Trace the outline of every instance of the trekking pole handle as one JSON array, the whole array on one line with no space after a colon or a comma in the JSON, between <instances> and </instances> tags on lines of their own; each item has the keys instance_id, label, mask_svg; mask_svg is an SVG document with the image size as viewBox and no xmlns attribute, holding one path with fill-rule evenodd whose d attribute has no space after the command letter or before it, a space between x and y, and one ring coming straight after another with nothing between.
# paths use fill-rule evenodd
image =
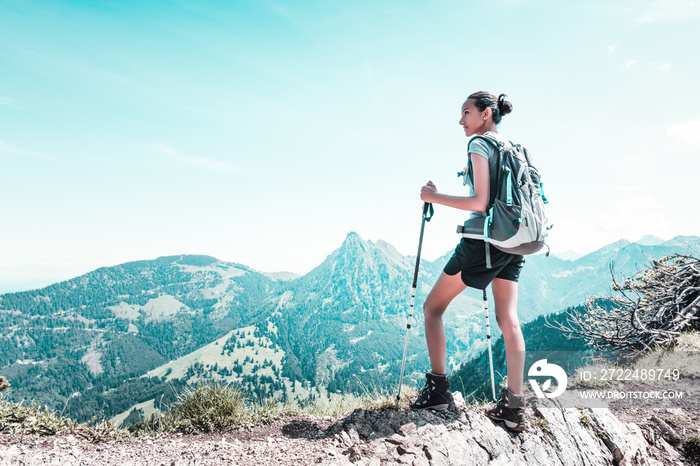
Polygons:
<instances>
[{"instance_id":1,"label":"trekking pole handle","mask_svg":"<svg viewBox=\"0 0 700 466\"><path fill-rule=\"evenodd\" d=\"M432 218L434 214L434 209L432 203L429 203L425 202L423 208L423 214L422 216L424 220L429 222Z\"/></svg>"}]
</instances>

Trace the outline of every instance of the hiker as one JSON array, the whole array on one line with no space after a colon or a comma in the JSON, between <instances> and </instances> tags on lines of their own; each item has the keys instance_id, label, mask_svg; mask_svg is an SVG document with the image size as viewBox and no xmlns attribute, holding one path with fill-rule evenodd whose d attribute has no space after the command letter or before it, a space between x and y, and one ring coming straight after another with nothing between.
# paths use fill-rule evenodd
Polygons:
<instances>
[{"instance_id":1,"label":"hiker","mask_svg":"<svg viewBox=\"0 0 700 466\"><path fill-rule=\"evenodd\" d=\"M494 295L496 318L505 342L507 370L507 387L503 389L495 407L486 411L487 416L498 421L504 421L510 430L521 431L525 429L524 404L522 396L522 388L524 371L525 345L517 314L518 279L524 263L524 256L506 253L494 247L487 252L482 234L481 238L464 236L423 304L426 339L430 358L431 370L426 373L427 380L416 401L410 405L415 409L446 409L453 400L446 372L446 339L442 316L451 301L468 286L483 290L490 284ZM439 204L472 212L465 224L465 229L471 225L483 227L486 212L493 201L496 193L499 152L494 146L480 138L469 141L468 153L473 191L470 196L453 196L440 193L430 180L422 188L420 198L427 203ZM497 131L497 125L503 116L512 112L512 104L505 100L506 95L502 94L497 98L488 92L476 92L468 97L462 106L459 123L464 129L466 136L485 135L497 141L506 141ZM490 254L490 267L487 267L487 254Z\"/></svg>"}]
</instances>

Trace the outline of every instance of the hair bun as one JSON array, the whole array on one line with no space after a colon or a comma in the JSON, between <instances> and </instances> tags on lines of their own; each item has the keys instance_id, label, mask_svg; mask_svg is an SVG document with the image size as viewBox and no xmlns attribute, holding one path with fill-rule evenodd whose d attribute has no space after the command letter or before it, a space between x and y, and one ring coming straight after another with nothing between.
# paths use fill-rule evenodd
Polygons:
<instances>
[{"instance_id":1,"label":"hair bun","mask_svg":"<svg viewBox=\"0 0 700 466\"><path fill-rule=\"evenodd\" d=\"M512 112L513 107L511 103L510 102L505 100L506 95L508 94L500 94L498 98L498 109L501 116L506 115Z\"/></svg>"}]
</instances>

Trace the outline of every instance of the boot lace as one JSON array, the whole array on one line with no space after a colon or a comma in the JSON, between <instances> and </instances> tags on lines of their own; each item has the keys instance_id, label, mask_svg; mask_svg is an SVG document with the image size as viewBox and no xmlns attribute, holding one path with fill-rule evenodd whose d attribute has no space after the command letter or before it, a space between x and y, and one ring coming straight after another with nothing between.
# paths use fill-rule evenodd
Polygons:
<instances>
[{"instance_id":1,"label":"boot lace","mask_svg":"<svg viewBox=\"0 0 700 466\"><path fill-rule=\"evenodd\" d=\"M419 394L419 395L421 399L426 396L435 391L435 387L436 383L435 381L431 379L427 379L425 384L422 388Z\"/></svg>"},{"instance_id":2,"label":"boot lace","mask_svg":"<svg viewBox=\"0 0 700 466\"><path fill-rule=\"evenodd\" d=\"M497 406L499 405L508 406L508 402L507 393L505 389L504 388L501 392L496 404Z\"/></svg>"}]
</instances>

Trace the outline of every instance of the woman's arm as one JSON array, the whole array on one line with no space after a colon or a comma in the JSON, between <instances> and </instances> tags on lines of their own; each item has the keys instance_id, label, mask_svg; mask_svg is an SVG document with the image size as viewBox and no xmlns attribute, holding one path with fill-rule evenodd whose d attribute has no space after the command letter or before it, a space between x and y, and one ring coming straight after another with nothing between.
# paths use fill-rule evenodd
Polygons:
<instances>
[{"instance_id":1,"label":"woman's arm","mask_svg":"<svg viewBox=\"0 0 700 466\"><path fill-rule=\"evenodd\" d=\"M474 179L474 196L469 197L453 196L439 193L435 185L430 180L426 185L422 187L421 194L421 199L425 202L439 204L463 210L472 211L486 211L489 199L489 168L488 161L485 157L475 154L470 154L473 169Z\"/></svg>"}]
</instances>

